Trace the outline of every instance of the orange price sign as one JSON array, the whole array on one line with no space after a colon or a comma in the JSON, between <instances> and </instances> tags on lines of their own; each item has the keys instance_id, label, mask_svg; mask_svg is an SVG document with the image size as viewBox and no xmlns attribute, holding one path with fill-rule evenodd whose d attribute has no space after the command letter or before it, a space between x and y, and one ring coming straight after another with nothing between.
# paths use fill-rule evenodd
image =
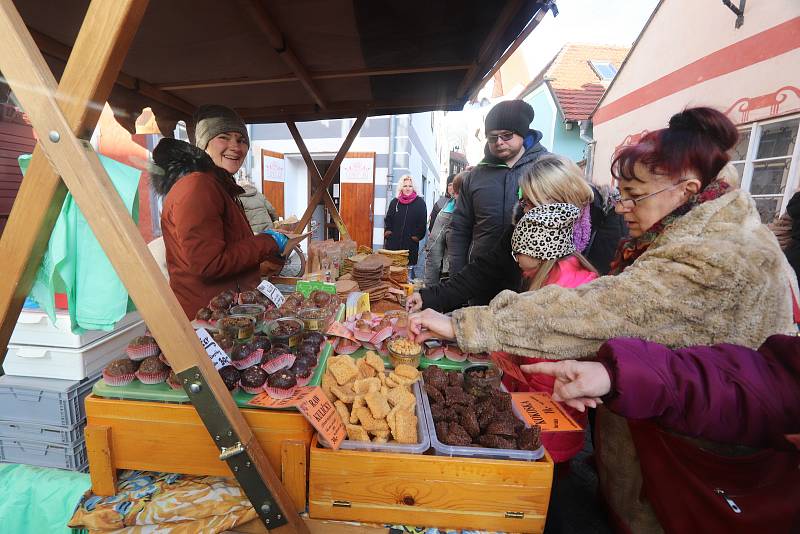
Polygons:
<instances>
[{"instance_id":1,"label":"orange price sign","mask_svg":"<svg viewBox=\"0 0 800 534\"><path fill-rule=\"evenodd\" d=\"M532 425L540 425L542 432L572 432L584 430L564 410L562 406L551 398L549 394L541 392L516 392L511 394L513 406L517 414L523 417L525 421Z\"/></svg>"},{"instance_id":2,"label":"orange price sign","mask_svg":"<svg viewBox=\"0 0 800 534\"><path fill-rule=\"evenodd\" d=\"M249 401L248 405L258 406L268 408L285 408L296 407L333 449L338 449L341 443L346 438L346 429L333 404L325 395L319 386L307 386L298 388L292 396L286 399L273 399L265 393L261 393Z\"/></svg>"}]
</instances>

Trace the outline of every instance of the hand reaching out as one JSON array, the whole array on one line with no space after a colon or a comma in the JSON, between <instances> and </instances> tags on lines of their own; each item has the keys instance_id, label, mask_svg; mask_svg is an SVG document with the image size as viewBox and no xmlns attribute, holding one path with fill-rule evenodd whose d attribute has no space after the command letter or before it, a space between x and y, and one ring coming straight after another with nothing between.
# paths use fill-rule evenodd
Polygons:
<instances>
[{"instance_id":1,"label":"hand reaching out","mask_svg":"<svg viewBox=\"0 0 800 534\"><path fill-rule=\"evenodd\" d=\"M595 407L603 402L600 397L609 393L611 388L611 379L605 367L600 362L567 360L556 362L544 362L520 366L524 372L533 374L537 373L555 377L553 400L561 401L581 412L585 411L586 407Z\"/></svg>"},{"instance_id":2,"label":"hand reaching out","mask_svg":"<svg viewBox=\"0 0 800 534\"><path fill-rule=\"evenodd\" d=\"M409 315L408 325L409 337L413 337L416 342L419 343L428 339L436 339L453 341L456 337L452 318L430 309L425 310Z\"/></svg>"},{"instance_id":3,"label":"hand reaching out","mask_svg":"<svg viewBox=\"0 0 800 534\"><path fill-rule=\"evenodd\" d=\"M412 313L420 311L422 307L422 300L421 296L418 292L414 292L406 301L406 310L410 313Z\"/></svg>"}]
</instances>

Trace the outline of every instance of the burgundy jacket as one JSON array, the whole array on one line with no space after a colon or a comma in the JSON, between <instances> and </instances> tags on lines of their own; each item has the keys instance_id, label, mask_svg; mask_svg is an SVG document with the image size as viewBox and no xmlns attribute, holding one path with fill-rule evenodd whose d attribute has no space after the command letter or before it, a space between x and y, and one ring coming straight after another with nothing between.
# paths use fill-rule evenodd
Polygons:
<instances>
[{"instance_id":1,"label":"burgundy jacket","mask_svg":"<svg viewBox=\"0 0 800 534\"><path fill-rule=\"evenodd\" d=\"M674 350L659 344L636 339L620 338L606 342L598 352L598 360L606 366L612 379L611 393L603 400L611 410L629 419L652 419L662 427L688 436L704 438L716 442L785 449L793 448L784 435L800 433L800 338L774 334L757 350L729 344L698 346Z\"/></svg>"}]
</instances>

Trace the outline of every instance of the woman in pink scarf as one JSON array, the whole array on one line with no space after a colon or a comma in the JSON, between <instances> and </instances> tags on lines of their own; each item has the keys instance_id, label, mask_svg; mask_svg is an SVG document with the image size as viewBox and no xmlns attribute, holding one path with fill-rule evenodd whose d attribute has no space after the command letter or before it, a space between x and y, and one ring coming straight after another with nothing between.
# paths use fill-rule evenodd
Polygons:
<instances>
[{"instance_id":1,"label":"woman in pink scarf","mask_svg":"<svg viewBox=\"0 0 800 534\"><path fill-rule=\"evenodd\" d=\"M427 209L424 200L418 196L414 189L414 182L412 176L406 175L400 178L398 196L390 202L384 220L384 235L386 248L390 250L409 250L409 267L417 264L419 243L425 236L426 228Z\"/></svg>"}]
</instances>

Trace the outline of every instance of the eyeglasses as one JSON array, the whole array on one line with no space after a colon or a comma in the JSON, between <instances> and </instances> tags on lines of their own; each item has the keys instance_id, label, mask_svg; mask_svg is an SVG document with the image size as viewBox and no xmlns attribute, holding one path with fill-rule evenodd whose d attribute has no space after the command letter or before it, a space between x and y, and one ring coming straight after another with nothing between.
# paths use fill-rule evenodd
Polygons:
<instances>
[{"instance_id":1,"label":"eyeglasses","mask_svg":"<svg viewBox=\"0 0 800 534\"><path fill-rule=\"evenodd\" d=\"M687 180L682 180L672 185L652 193L634 198L611 198L615 206L620 206L626 210L633 210L642 201L666 191L673 190L686 181Z\"/></svg>"},{"instance_id":2,"label":"eyeglasses","mask_svg":"<svg viewBox=\"0 0 800 534\"><path fill-rule=\"evenodd\" d=\"M532 202L523 197L519 199L519 204L522 209L526 212L534 208L536 206Z\"/></svg>"},{"instance_id":3,"label":"eyeglasses","mask_svg":"<svg viewBox=\"0 0 800 534\"><path fill-rule=\"evenodd\" d=\"M493 144L497 143L498 139L500 140L507 141L511 140L515 134L512 132L505 133L496 135L487 135L487 140L489 144Z\"/></svg>"}]
</instances>

